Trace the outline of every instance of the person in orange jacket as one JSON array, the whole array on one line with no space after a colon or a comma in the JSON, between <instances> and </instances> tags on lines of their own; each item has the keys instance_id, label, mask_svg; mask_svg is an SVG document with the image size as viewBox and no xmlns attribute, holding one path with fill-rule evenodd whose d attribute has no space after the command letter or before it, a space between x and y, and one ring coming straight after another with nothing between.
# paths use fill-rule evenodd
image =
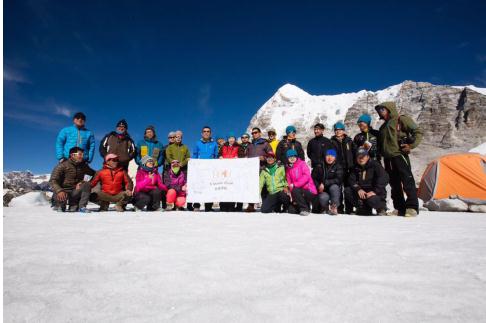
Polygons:
<instances>
[{"instance_id":1,"label":"person in orange jacket","mask_svg":"<svg viewBox=\"0 0 486 323\"><path fill-rule=\"evenodd\" d=\"M121 166L119 166L119 160L117 155L113 154L106 155L102 170L98 172L91 182L91 187L94 188L100 181L101 185L101 192L97 193L97 202L100 206L99 211L107 211L110 203L116 203L115 206L116 211L121 212L125 211L126 204L131 200L133 185L132 181L128 175L127 171Z\"/></svg>"}]
</instances>

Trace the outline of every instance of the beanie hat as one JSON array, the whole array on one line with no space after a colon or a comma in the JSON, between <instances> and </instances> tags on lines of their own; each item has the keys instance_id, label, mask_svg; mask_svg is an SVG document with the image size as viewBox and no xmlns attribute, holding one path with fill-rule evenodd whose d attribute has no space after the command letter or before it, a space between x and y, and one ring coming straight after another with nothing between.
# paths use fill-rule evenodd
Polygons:
<instances>
[{"instance_id":1,"label":"beanie hat","mask_svg":"<svg viewBox=\"0 0 486 323\"><path fill-rule=\"evenodd\" d=\"M316 123L318 124L314 125L314 128L318 128L322 130L326 129L325 128L325 126L321 123Z\"/></svg>"},{"instance_id":2,"label":"beanie hat","mask_svg":"<svg viewBox=\"0 0 486 323\"><path fill-rule=\"evenodd\" d=\"M276 130L274 128L270 128L267 132L268 134L272 133L276 134Z\"/></svg>"},{"instance_id":3,"label":"beanie hat","mask_svg":"<svg viewBox=\"0 0 486 323\"><path fill-rule=\"evenodd\" d=\"M364 148L362 148L362 147L358 149L356 153L357 158L358 157L368 155L368 150Z\"/></svg>"},{"instance_id":4,"label":"beanie hat","mask_svg":"<svg viewBox=\"0 0 486 323\"><path fill-rule=\"evenodd\" d=\"M105 162L109 161L107 160L118 159L118 156L115 154L111 153L105 156Z\"/></svg>"},{"instance_id":5,"label":"beanie hat","mask_svg":"<svg viewBox=\"0 0 486 323\"><path fill-rule=\"evenodd\" d=\"M363 122L367 124L369 126L371 124L371 120L372 120L371 116L367 114L362 114L364 115L361 115L357 121L358 125L361 122Z\"/></svg>"},{"instance_id":6,"label":"beanie hat","mask_svg":"<svg viewBox=\"0 0 486 323\"><path fill-rule=\"evenodd\" d=\"M177 134L173 131L171 131L168 133L168 137L175 137L176 135Z\"/></svg>"},{"instance_id":7,"label":"beanie hat","mask_svg":"<svg viewBox=\"0 0 486 323\"><path fill-rule=\"evenodd\" d=\"M81 112L77 112L73 117L73 119L81 119L85 121L86 119L86 118L85 114Z\"/></svg>"},{"instance_id":8,"label":"beanie hat","mask_svg":"<svg viewBox=\"0 0 486 323\"><path fill-rule=\"evenodd\" d=\"M124 126L127 130L128 129L128 125L125 119L121 119L116 125L116 127Z\"/></svg>"},{"instance_id":9,"label":"beanie hat","mask_svg":"<svg viewBox=\"0 0 486 323\"><path fill-rule=\"evenodd\" d=\"M327 150L325 155L328 156L328 155L332 156L337 157L337 153L335 149L329 149Z\"/></svg>"},{"instance_id":10,"label":"beanie hat","mask_svg":"<svg viewBox=\"0 0 486 323\"><path fill-rule=\"evenodd\" d=\"M241 136L241 137L245 136L249 138L251 136L247 133L243 133Z\"/></svg>"},{"instance_id":11,"label":"beanie hat","mask_svg":"<svg viewBox=\"0 0 486 323\"><path fill-rule=\"evenodd\" d=\"M276 158L275 153L272 151L270 151L266 153L265 158Z\"/></svg>"},{"instance_id":12,"label":"beanie hat","mask_svg":"<svg viewBox=\"0 0 486 323\"><path fill-rule=\"evenodd\" d=\"M230 140L228 139L232 137L236 139L235 134L234 136L234 132L229 132L227 136L227 140Z\"/></svg>"},{"instance_id":13,"label":"beanie hat","mask_svg":"<svg viewBox=\"0 0 486 323\"><path fill-rule=\"evenodd\" d=\"M343 122L340 121L335 123L333 129L334 127L334 131L337 130L345 130L345 126Z\"/></svg>"},{"instance_id":14,"label":"beanie hat","mask_svg":"<svg viewBox=\"0 0 486 323\"><path fill-rule=\"evenodd\" d=\"M155 162L153 158L154 157L148 156L150 155L145 155L145 156L141 158L141 164L144 165L150 161Z\"/></svg>"},{"instance_id":15,"label":"beanie hat","mask_svg":"<svg viewBox=\"0 0 486 323\"><path fill-rule=\"evenodd\" d=\"M286 133L287 135L293 132L296 133L296 128L292 125L288 126L286 129Z\"/></svg>"},{"instance_id":16,"label":"beanie hat","mask_svg":"<svg viewBox=\"0 0 486 323\"><path fill-rule=\"evenodd\" d=\"M297 150L291 149L289 149L286 153L287 158L293 157L297 157L298 155L296 151Z\"/></svg>"}]
</instances>

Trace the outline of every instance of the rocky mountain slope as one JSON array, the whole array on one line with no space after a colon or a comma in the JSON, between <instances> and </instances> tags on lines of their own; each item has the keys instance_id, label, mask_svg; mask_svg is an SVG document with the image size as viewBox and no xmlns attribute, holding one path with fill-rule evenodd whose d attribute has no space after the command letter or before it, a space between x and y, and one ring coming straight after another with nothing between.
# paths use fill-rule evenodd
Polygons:
<instances>
[{"instance_id":1,"label":"rocky mountain slope","mask_svg":"<svg viewBox=\"0 0 486 323\"><path fill-rule=\"evenodd\" d=\"M17 196L33 191L50 191L49 182L50 174L39 175L35 175L29 171L14 171L12 172L8 172L3 174L3 189L4 193L3 197L4 201L4 206L8 206L10 200Z\"/></svg>"},{"instance_id":2,"label":"rocky mountain slope","mask_svg":"<svg viewBox=\"0 0 486 323\"><path fill-rule=\"evenodd\" d=\"M472 86L459 86L436 85L424 82L406 81L377 92L363 90L355 93L347 93L335 95L326 95L314 96L291 84L284 85L260 108L250 121L249 128L256 126L265 131L271 128L275 128L280 138L284 133L285 127L291 124L297 127L297 137L305 145L313 136L312 126L319 121L326 125L326 136L332 136L332 125L337 121L341 120L345 122L348 134L354 136L358 131L356 121L362 113L369 113L373 118L373 127L378 128L381 123L374 109L375 104L385 101L395 101L400 109L400 114L410 115L424 130L424 141L411 155L414 173L419 179L428 162L441 155L453 152L466 151L486 141L486 89Z\"/></svg>"}]
</instances>

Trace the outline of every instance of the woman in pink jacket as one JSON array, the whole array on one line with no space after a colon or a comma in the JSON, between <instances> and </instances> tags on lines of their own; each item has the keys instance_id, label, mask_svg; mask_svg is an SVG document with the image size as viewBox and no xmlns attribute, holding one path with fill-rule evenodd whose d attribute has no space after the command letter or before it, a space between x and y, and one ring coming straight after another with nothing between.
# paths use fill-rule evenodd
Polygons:
<instances>
[{"instance_id":1,"label":"woman in pink jacket","mask_svg":"<svg viewBox=\"0 0 486 323\"><path fill-rule=\"evenodd\" d=\"M161 176L158 172L157 167L155 167L155 160L150 156L146 155L141 160L141 165L138 170L136 176L136 182L134 200L135 211L140 211L147 207L147 211L156 211L160 209L160 202L168 188L162 182Z\"/></svg>"},{"instance_id":2,"label":"woman in pink jacket","mask_svg":"<svg viewBox=\"0 0 486 323\"><path fill-rule=\"evenodd\" d=\"M292 204L289 209L289 213L300 214L301 216L305 216L309 215L310 207L309 205L313 202L317 195L317 191L311 176L309 168L303 160L299 159L296 151L292 149L289 149L286 154L288 160L288 164L286 168L286 176L292 199Z\"/></svg>"}]
</instances>

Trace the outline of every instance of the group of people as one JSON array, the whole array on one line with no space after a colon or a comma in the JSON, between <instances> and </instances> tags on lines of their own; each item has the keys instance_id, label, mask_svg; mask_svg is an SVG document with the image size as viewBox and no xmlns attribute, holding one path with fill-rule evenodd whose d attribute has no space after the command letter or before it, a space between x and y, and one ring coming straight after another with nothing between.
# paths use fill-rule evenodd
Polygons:
<instances>
[{"instance_id":1,"label":"group of people","mask_svg":"<svg viewBox=\"0 0 486 323\"><path fill-rule=\"evenodd\" d=\"M213 140L210 126L204 127L191 155L187 146L182 143L183 135L181 131L169 132L168 143L164 145L157 137L154 126L149 126L145 129L144 138L136 144L129 135L127 121L121 120L117 123L115 131L108 133L100 142L99 151L104 161L102 170L96 172L88 166L94 157L95 143L93 133L85 128L86 116L82 113L75 113L72 126L62 129L57 137L56 152L59 163L53 171L50 181L53 192L54 207L61 211L89 212L86 206L91 201L98 204L101 212L107 210L111 202L117 211L124 211L128 203L132 203L136 211L180 210L200 211L201 205L197 203L186 203L188 160L193 159L241 158L260 158L260 190L262 201L260 211L264 213L285 212L303 215L315 213L372 215L397 215L410 217L418 215L418 200L409 157L410 151L419 145L422 139L422 130L409 116L399 115L394 102L385 102L374 107L383 123L378 131L371 127L372 117L367 114L361 115L357 121L360 131L352 140L346 133L344 122L337 122L333 127L334 134L330 139L324 136L325 126L319 122L314 127L314 137L308 143L306 151L296 137L297 131L294 126L287 126L285 135L279 142L275 129L268 130L268 138L263 138L261 130L256 127L240 136L240 142L232 132L225 138ZM220 211L243 211L243 203L220 202ZM128 174L128 165L133 158L138 167L134 186ZM390 183L394 210L386 211L386 187ZM204 203L204 211L213 211L213 203ZM256 212L255 204L250 203L244 211ZM306 163L306 154L311 166Z\"/></svg>"}]
</instances>

